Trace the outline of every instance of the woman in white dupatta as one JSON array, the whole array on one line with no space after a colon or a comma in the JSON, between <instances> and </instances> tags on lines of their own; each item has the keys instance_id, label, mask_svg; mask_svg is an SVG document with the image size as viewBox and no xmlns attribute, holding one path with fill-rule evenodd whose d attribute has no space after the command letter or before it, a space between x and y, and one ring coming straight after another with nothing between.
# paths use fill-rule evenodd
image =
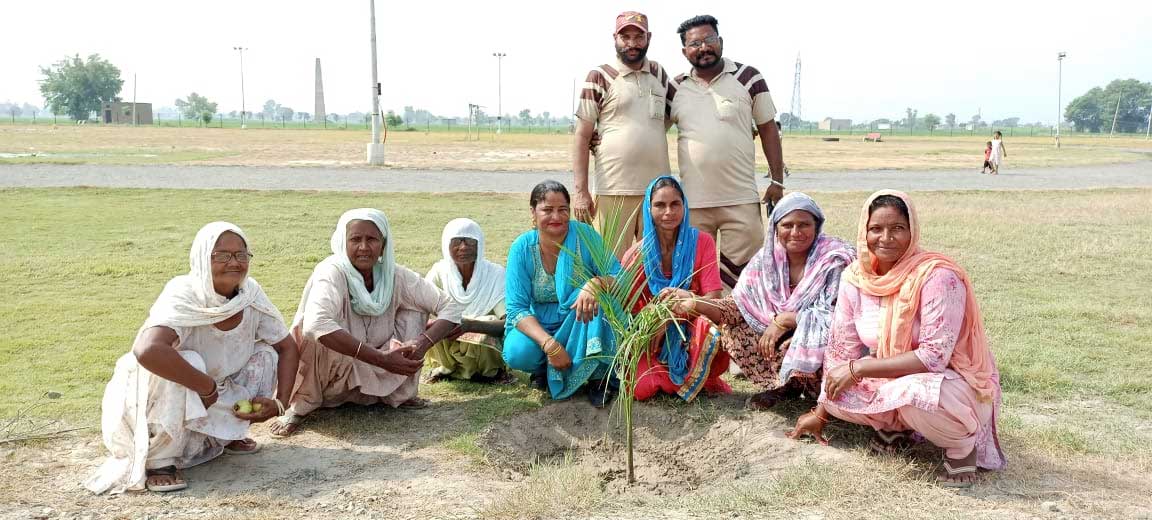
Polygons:
<instances>
[{"instance_id":1,"label":"woman in white dupatta","mask_svg":"<svg viewBox=\"0 0 1152 520\"><path fill-rule=\"evenodd\" d=\"M387 219L381 211L369 208L348 210L340 217L330 241L331 255L317 265L307 283L291 328L300 350L300 365L296 385L287 414L269 427L274 436L288 436L296 432L307 415L322 407L334 407L346 403L369 405L380 403L391 407L422 408L428 403L417 396L419 373L425 353L460 324L460 307L417 273L395 263L394 242ZM430 313L439 318L427 325Z\"/></svg>"},{"instance_id":2,"label":"woman in white dupatta","mask_svg":"<svg viewBox=\"0 0 1152 520\"><path fill-rule=\"evenodd\" d=\"M504 267L484 258L485 240L479 223L467 218L459 218L448 222L442 233L442 258L427 273L426 280L445 292L457 303L463 306L463 318L478 321L486 327L485 331L467 333L456 331L446 339L437 343L427 354L426 363L430 368L425 382L432 383L449 378L469 380L484 383L498 383L509 384L516 379L507 370L502 358L502 341L506 311L504 303Z\"/></svg>"},{"instance_id":3,"label":"woman in white dupatta","mask_svg":"<svg viewBox=\"0 0 1152 520\"><path fill-rule=\"evenodd\" d=\"M179 470L206 462L224 453L254 454L260 447L246 435L250 422L262 422L281 413L294 385L298 351L278 309L271 303L258 283L247 276L251 257L246 236L236 225L217 221L204 226L196 236L189 255L191 272L168 281L137 335L131 352L119 358L102 402L103 440L111 455L84 484L92 492L136 490L175 491L188 487ZM244 414L234 409L234 404L242 399L260 404L260 410Z\"/></svg>"}]
</instances>

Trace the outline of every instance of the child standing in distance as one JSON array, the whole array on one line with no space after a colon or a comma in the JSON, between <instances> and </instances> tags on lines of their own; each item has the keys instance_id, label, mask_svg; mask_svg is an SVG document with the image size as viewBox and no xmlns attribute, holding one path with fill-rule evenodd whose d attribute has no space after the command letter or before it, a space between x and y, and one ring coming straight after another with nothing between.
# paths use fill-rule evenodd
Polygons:
<instances>
[{"instance_id":1,"label":"child standing in distance","mask_svg":"<svg viewBox=\"0 0 1152 520\"><path fill-rule=\"evenodd\" d=\"M999 130L993 133L993 140L991 141L992 147L989 157L989 161L991 165L991 175L998 175L998 171L1003 158L1006 158L1006 150L1002 141L1002 134Z\"/></svg>"},{"instance_id":2,"label":"child standing in distance","mask_svg":"<svg viewBox=\"0 0 1152 520\"><path fill-rule=\"evenodd\" d=\"M986 171L992 168L990 160L990 155L992 152L993 145L991 141L986 142L986 148L984 152L984 159L983 166L981 172L983 174L988 172Z\"/></svg>"}]
</instances>

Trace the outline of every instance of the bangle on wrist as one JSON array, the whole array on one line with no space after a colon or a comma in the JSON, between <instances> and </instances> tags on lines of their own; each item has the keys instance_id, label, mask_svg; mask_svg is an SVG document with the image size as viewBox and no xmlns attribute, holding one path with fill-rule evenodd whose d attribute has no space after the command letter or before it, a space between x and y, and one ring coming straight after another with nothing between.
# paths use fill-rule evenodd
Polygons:
<instances>
[{"instance_id":1,"label":"bangle on wrist","mask_svg":"<svg viewBox=\"0 0 1152 520\"><path fill-rule=\"evenodd\" d=\"M786 326L779 321L778 320L777 315L773 315L772 318L772 323L777 327L785 331L790 330Z\"/></svg>"},{"instance_id":2,"label":"bangle on wrist","mask_svg":"<svg viewBox=\"0 0 1152 520\"><path fill-rule=\"evenodd\" d=\"M428 336L426 332L422 332L421 335L427 342L428 340L428 345L427 345L429 348L436 343L432 340L430 336Z\"/></svg>"},{"instance_id":3,"label":"bangle on wrist","mask_svg":"<svg viewBox=\"0 0 1152 520\"><path fill-rule=\"evenodd\" d=\"M849 361L848 366L850 375L855 383L858 384L861 382L861 378L858 377L855 370L854 365L856 361L855 359Z\"/></svg>"},{"instance_id":4,"label":"bangle on wrist","mask_svg":"<svg viewBox=\"0 0 1152 520\"><path fill-rule=\"evenodd\" d=\"M358 343L358 346L353 356L353 358L358 360L358 356L361 349L363 345L362 341Z\"/></svg>"},{"instance_id":5,"label":"bangle on wrist","mask_svg":"<svg viewBox=\"0 0 1152 520\"><path fill-rule=\"evenodd\" d=\"M218 387L213 380L213 386L210 392L206 394L202 394L197 391L197 394L202 400L210 398L218 394Z\"/></svg>"},{"instance_id":6,"label":"bangle on wrist","mask_svg":"<svg viewBox=\"0 0 1152 520\"><path fill-rule=\"evenodd\" d=\"M773 178L769 180L772 185L780 186L778 187L782 188L786 188L782 181L777 181L777 180Z\"/></svg>"}]
</instances>

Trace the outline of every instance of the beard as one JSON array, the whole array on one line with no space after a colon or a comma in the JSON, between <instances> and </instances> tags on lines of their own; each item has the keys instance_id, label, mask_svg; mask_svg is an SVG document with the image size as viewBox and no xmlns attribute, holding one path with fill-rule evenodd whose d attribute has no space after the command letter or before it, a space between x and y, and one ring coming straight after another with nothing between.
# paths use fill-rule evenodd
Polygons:
<instances>
[{"instance_id":1,"label":"beard","mask_svg":"<svg viewBox=\"0 0 1152 520\"><path fill-rule=\"evenodd\" d=\"M643 47L625 47L617 46L616 49L617 56L622 63L630 65L641 63L645 58L648 47L647 45ZM627 53L633 50L638 51L636 58L630 58Z\"/></svg>"},{"instance_id":2,"label":"beard","mask_svg":"<svg viewBox=\"0 0 1152 520\"><path fill-rule=\"evenodd\" d=\"M703 50L698 52L690 62L694 67L704 69L710 68L715 66L719 63L722 63L722 55L720 51ZM711 62L707 62L702 61L707 57L715 58Z\"/></svg>"}]
</instances>

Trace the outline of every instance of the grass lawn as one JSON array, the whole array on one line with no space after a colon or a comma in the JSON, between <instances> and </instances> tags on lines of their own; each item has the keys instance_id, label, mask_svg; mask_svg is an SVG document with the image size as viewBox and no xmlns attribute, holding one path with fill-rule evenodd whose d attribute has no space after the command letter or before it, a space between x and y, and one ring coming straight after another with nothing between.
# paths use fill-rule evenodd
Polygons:
<instances>
[{"instance_id":1,"label":"grass lawn","mask_svg":"<svg viewBox=\"0 0 1152 520\"><path fill-rule=\"evenodd\" d=\"M316 164L342 166L362 166L369 133L361 129L191 128L109 126L0 125L0 163L64 163L266 165L284 166ZM533 171L569 171L571 137L566 133L511 133L500 135L484 133L469 140L464 131L391 131L386 140L386 160L389 167L408 168ZM822 141L830 135L787 134L783 141L785 159L792 172L891 169L978 169L988 136L959 134L953 137L942 131L934 136L885 135L883 143L863 143L861 134L838 134L839 142ZM1141 138L1121 137L1113 139L1077 134L1063 138L1064 148L1056 151L1049 137L1006 137L1007 163L1012 168L1105 164L1143 160L1152 152L1152 143ZM675 132L669 134L672 168L676 169ZM760 169L766 171L766 161L758 150Z\"/></svg>"},{"instance_id":2,"label":"grass lawn","mask_svg":"<svg viewBox=\"0 0 1152 520\"><path fill-rule=\"evenodd\" d=\"M924 483L922 470L889 459L874 464L862 455L840 465L817 461L784 469L768 482L751 481L685 496L617 501L574 465L540 466L528 473L524 485L546 501L525 504L523 493L496 493L485 511L496 517L530 516L548 500L562 501L567 489L588 499L572 512L603 513L635 507L706 514L711 511L796 512L797 505L831 514L838 506L868 516L903 516L914 510L942 518L969 507L1029 511L1031 501L1063 499L1080 515L1102 517L1134 514L1123 503L1151 512L1152 480L1152 358L1147 351L1152 342L1152 212L1147 211L1152 190L1091 190L1050 192L943 192L916 194L925 247L954 255L973 277L1002 376L1005 400L1000 427L1011 467L976 497L946 493ZM448 220L466 214L481 223L488 238L488 258L502 262L510 242L528 226L527 197L500 195L406 195L263 192L63 189L0 189L0 285L8 296L0 302L0 396L0 421L33 404L37 418L61 417L68 426L92 426L83 436L92 441L99 426L99 400L116 358L126 352L152 301L169 278L187 270L187 251L196 230L210 220L229 220L245 228L256 256L250 271L289 320L312 267L327 255L330 230L344 209L365 206L381 207L390 218L399 262L423 273L440 255L440 230ZM421 390L434 400L459 406L461 418L436 429L425 442L483 463L487 455L477 439L492 421L550 407L522 385L503 389L451 382ZM827 233L852 238L862 194L814 194L828 214ZM349 432L392 431L377 416L326 412L322 433L336 438ZM686 406L663 400L658 407L709 412L708 399ZM874 493L889 493L892 504L859 505ZM843 438L867 439L862 430L844 427L837 430ZM38 400L47 391L61 392L59 400ZM857 490L838 487L853 479L861 481ZM860 471L878 471L876 479L862 479ZM737 392L752 392L750 385L738 383Z\"/></svg>"}]
</instances>

